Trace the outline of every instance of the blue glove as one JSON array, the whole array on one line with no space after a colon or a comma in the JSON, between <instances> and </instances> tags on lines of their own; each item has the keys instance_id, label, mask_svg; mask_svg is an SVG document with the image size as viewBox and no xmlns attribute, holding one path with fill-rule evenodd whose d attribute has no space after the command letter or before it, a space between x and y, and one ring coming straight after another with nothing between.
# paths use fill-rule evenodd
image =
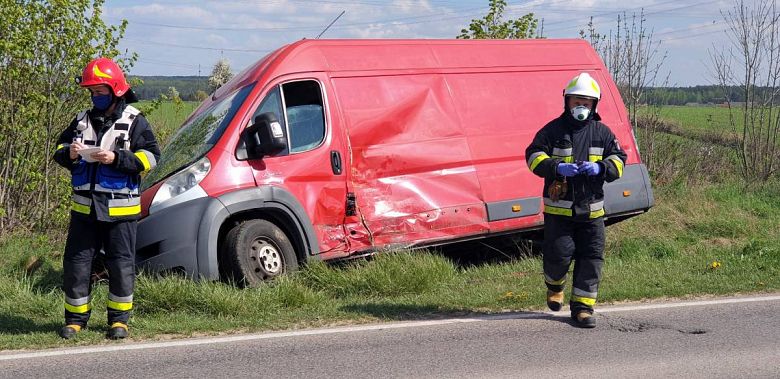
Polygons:
<instances>
[{"instance_id":1,"label":"blue glove","mask_svg":"<svg viewBox=\"0 0 780 379\"><path fill-rule=\"evenodd\" d=\"M578 167L576 164L570 163L559 163L557 167L557 173L566 177L572 177L578 174Z\"/></svg>"},{"instance_id":2,"label":"blue glove","mask_svg":"<svg viewBox=\"0 0 780 379\"><path fill-rule=\"evenodd\" d=\"M578 170L578 174L585 174L589 176L594 176L599 174L601 170L600 165L594 162L584 162L579 166Z\"/></svg>"}]
</instances>

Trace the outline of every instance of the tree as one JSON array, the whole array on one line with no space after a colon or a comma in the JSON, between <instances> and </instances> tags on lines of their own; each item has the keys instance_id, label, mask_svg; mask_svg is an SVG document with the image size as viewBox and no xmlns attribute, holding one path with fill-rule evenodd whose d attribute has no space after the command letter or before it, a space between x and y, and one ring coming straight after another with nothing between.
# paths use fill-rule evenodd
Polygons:
<instances>
[{"instance_id":1,"label":"tree","mask_svg":"<svg viewBox=\"0 0 780 379\"><path fill-rule=\"evenodd\" d=\"M197 90L195 94L195 97L198 102L201 102L205 100L208 96L208 95L205 91L199 90Z\"/></svg>"},{"instance_id":2,"label":"tree","mask_svg":"<svg viewBox=\"0 0 780 379\"><path fill-rule=\"evenodd\" d=\"M213 92L231 79L233 75L231 71L229 63L227 59L220 59L215 65L212 71L212 73L208 80L209 86L211 91Z\"/></svg>"},{"instance_id":3,"label":"tree","mask_svg":"<svg viewBox=\"0 0 780 379\"><path fill-rule=\"evenodd\" d=\"M490 9L487 15L480 19L473 19L470 24L468 29L462 29L460 35L456 38L463 39L519 39L534 38L538 22L533 13L529 13L517 19L513 20L503 21L503 14L507 4L505 0L489 0L489 5Z\"/></svg>"},{"instance_id":4,"label":"tree","mask_svg":"<svg viewBox=\"0 0 780 379\"><path fill-rule=\"evenodd\" d=\"M730 123L735 132L741 136L737 149L742 176L748 184L758 180L764 182L777 172L780 153L778 146L780 131L780 13L774 0L757 0L750 9L744 0L739 0L730 11L721 12L728 25L727 34L732 47L727 50L723 45L714 45L710 51L713 73L717 82L724 91L724 99L729 109ZM734 104L731 99L740 95L744 100L739 104Z\"/></svg>"},{"instance_id":5,"label":"tree","mask_svg":"<svg viewBox=\"0 0 780 379\"><path fill-rule=\"evenodd\" d=\"M116 47L126 28L126 20L115 26L106 25L101 18L104 0L20 0L4 1L0 11L0 232L7 232L16 227L35 227L43 229L55 223L65 221L70 207L70 187L66 177L67 173L51 160L57 137L79 110L87 107L89 98L73 80L91 59L100 56L113 58L126 69L132 66L136 55L122 56Z\"/></svg>"},{"instance_id":6,"label":"tree","mask_svg":"<svg viewBox=\"0 0 780 379\"><path fill-rule=\"evenodd\" d=\"M588 40L601 57L617 86L629 112L629 118L639 139L643 143L642 150L643 160L651 171L656 161L654 145L656 138L656 133L661 125L660 115L662 98L647 109L643 118L638 118L638 108L647 101L646 94L648 88L660 85L665 86L668 82L668 76L659 84L659 74L667 56L665 51L661 54L659 41L653 41L653 31L647 27L644 9L638 14L634 13L629 19L625 13L618 15L616 29L603 34L596 31L591 17L587 31L580 31L580 37Z\"/></svg>"}]
</instances>

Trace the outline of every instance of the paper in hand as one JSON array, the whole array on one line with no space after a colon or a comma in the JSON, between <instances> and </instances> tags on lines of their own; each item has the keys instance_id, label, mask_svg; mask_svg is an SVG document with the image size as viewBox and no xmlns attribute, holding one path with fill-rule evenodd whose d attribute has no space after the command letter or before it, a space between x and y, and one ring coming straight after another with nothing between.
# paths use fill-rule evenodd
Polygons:
<instances>
[{"instance_id":1,"label":"paper in hand","mask_svg":"<svg viewBox=\"0 0 780 379\"><path fill-rule=\"evenodd\" d=\"M101 151L101 147L87 147L89 148L85 148L78 150L78 154L87 162L96 162L97 160L90 157L91 154Z\"/></svg>"}]
</instances>

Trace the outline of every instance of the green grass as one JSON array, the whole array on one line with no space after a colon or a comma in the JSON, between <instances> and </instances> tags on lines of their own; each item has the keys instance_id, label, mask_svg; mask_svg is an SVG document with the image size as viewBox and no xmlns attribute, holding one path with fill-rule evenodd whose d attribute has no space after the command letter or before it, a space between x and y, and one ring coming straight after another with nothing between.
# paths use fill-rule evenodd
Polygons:
<instances>
[{"instance_id":1,"label":"green grass","mask_svg":"<svg viewBox=\"0 0 780 379\"><path fill-rule=\"evenodd\" d=\"M139 278L136 293L136 306L131 323L133 340L263 331L369 322L452 316L472 313L544 309L544 289L540 257L517 258L500 263L459 266L446 256L425 251L378 254L375 258L334 266L316 262L297 273L260 288L242 290L219 282L198 283L174 277L160 279L144 276ZM600 303L653 298L780 291L780 212L773 211L780 202L778 186L745 190L737 182L690 187L665 187L656 191L657 205L649 213L609 227ZM62 321L62 296L58 287L61 274L61 238L16 236L0 242L0 349L36 348L104 343L106 285L97 286L94 293L91 328L74 341L63 341L54 333ZM25 270L32 257L37 257L41 266L29 275ZM720 267L712 268L713 262L718 262Z\"/></svg>"},{"instance_id":2,"label":"green grass","mask_svg":"<svg viewBox=\"0 0 780 379\"><path fill-rule=\"evenodd\" d=\"M186 118L200 105L196 102L182 102L178 104L168 101L159 103L158 107L145 112L155 134L161 145L164 145L170 137L181 125ZM140 109L145 110L153 108L152 101L140 101L137 106Z\"/></svg>"},{"instance_id":3,"label":"green grass","mask_svg":"<svg viewBox=\"0 0 780 379\"><path fill-rule=\"evenodd\" d=\"M702 106L698 107L688 106L666 106L661 109L660 115L662 119L671 120L678 122L686 129L690 129L702 132L734 133L734 131L729 122L729 112L728 108L716 106ZM734 109L734 116L742 113L738 109Z\"/></svg>"},{"instance_id":4,"label":"green grass","mask_svg":"<svg viewBox=\"0 0 780 379\"><path fill-rule=\"evenodd\" d=\"M525 258L515 250L514 259L461 267L443 255L422 251L383 254L342 265L314 263L299 272L259 288L242 290L219 282L198 283L175 277L160 279L142 275L137 282L135 309L131 324L131 340L157 340L180 337L277 330L383 321L453 316L479 312L496 312L544 309L544 288L540 257ZM652 298L770 292L780 291L780 182L746 188L732 173L713 175L706 166L692 165L686 157L703 155L702 151L690 151L695 145L681 137L659 138L660 152L671 161L660 161L667 169L669 180L655 185L656 206L648 213L609 227L599 304ZM107 285L97 285L93 293L93 315L89 328L73 341L64 341L55 335L63 316L61 285L63 230L46 234L15 234L0 240L0 350L87 345L108 343L105 339ZM186 115L170 116L174 109L160 108L149 117L153 125L175 128ZM687 150L678 156L673 155L681 142ZM690 128L702 127L692 121ZM725 156L719 149L714 155Z\"/></svg>"}]
</instances>

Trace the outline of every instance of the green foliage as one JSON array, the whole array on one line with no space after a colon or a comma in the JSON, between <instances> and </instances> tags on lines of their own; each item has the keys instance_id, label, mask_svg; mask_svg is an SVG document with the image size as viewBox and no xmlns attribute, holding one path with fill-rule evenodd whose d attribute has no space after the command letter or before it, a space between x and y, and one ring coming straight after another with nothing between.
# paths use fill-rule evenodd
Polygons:
<instances>
[{"instance_id":1,"label":"green foliage","mask_svg":"<svg viewBox=\"0 0 780 379\"><path fill-rule=\"evenodd\" d=\"M126 28L126 20L118 25L106 25L101 17L104 0L52 0L3 1L0 13L0 170L0 208L5 209L0 219L0 229L4 232L19 227L43 229L65 219L61 216L51 216L64 203L69 203L69 188L65 179L66 173L51 160L57 138L79 110L86 108L88 97L73 81L90 59L100 56L112 57L126 69L132 66L136 56L121 56L116 47Z\"/></svg>"},{"instance_id":2,"label":"green foliage","mask_svg":"<svg viewBox=\"0 0 780 379\"><path fill-rule=\"evenodd\" d=\"M456 37L460 39L523 39L534 38L538 23L538 19L534 17L534 13L529 13L517 19L505 21L503 19L503 15L507 4L505 0L489 0L489 5L490 9L487 15L480 19L472 19L468 29L462 29L461 34Z\"/></svg>"},{"instance_id":3,"label":"green foliage","mask_svg":"<svg viewBox=\"0 0 780 379\"><path fill-rule=\"evenodd\" d=\"M134 92L140 100L152 100L157 98L162 94L166 94L171 86L176 88L180 94L180 98L184 101L196 101L201 102L209 95L205 92L208 88L207 77L191 76L140 76L131 78L141 82L133 85ZM203 97L199 97L201 92Z\"/></svg>"}]
</instances>

